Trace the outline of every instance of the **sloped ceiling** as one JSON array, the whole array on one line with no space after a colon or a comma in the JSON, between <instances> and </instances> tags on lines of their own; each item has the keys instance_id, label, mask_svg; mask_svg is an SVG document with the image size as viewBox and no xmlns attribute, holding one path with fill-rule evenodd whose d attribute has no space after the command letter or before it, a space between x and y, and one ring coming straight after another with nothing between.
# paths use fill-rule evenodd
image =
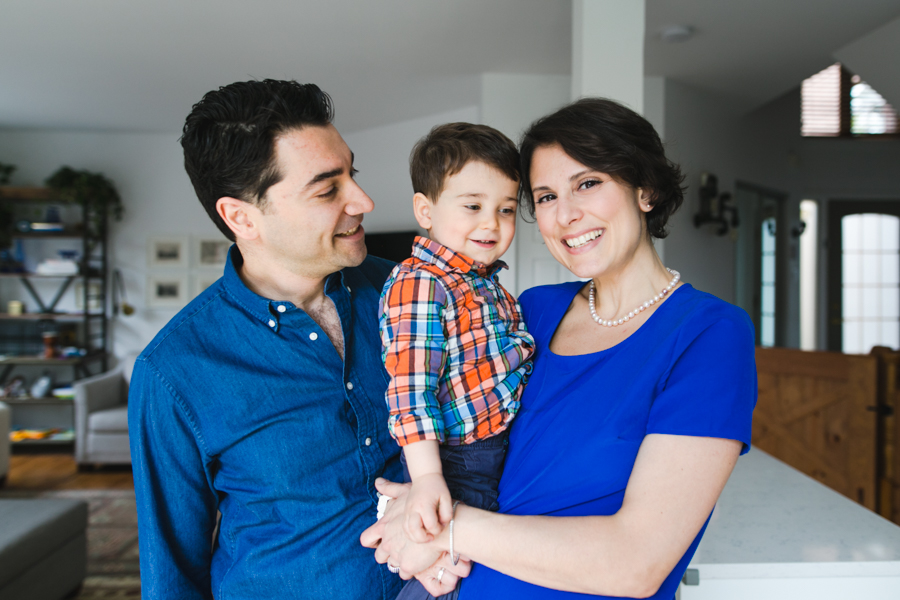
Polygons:
<instances>
[{"instance_id":1,"label":"sloped ceiling","mask_svg":"<svg viewBox=\"0 0 900 600\"><path fill-rule=\"evenodd\" d=\"M130 3L119 0L4 0L0 11L0 128L178 131L192 104L208 90L233 81L268 77L317 82L335 98L338 126L346 133L479 103L479 74L487 72L563 74L571 72L571 0L160 0ZM671 77L734 99L736 104L749 110L794 88L804 78L833 62L835 50L849 45L900 14L898 0L755 0L746 3L715 0L647 0L646 74ZM662 26L674 23L691 25L697 30L694 39L681 45L664 44L657 35Z\"/></svg>"},{"instance_id":2,"label":"sloped ceiling","mask_svg":"<svg viewBox=\"0 0 900 600\"><path fill-rule=\"evenodd\" d=\"M900 108L900 18L897 18L858 40L840 49L835 53L835 57L852 72L858 75L877 91L895 108Z\"/></svg>"}]
</instances>

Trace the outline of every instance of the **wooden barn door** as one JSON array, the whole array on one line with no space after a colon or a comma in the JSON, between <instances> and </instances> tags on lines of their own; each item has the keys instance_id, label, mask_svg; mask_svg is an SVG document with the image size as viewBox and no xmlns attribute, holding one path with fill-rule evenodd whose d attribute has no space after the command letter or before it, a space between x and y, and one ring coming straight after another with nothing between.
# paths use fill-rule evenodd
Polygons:
<instances>
[{"instance_id":1,"label":"wooden barn door","mask_svg":"<svg viewBox=\"0 0 900 600\"><path fill-rule=\"evenodd\" d=\"M757 348L756 356L760 394L754 416L752 444L874 511L877 505L878 457L877 423L877 358L873 356L856 356L825 352L810 352L779 348Z\"/></svg>"}]
</instances>

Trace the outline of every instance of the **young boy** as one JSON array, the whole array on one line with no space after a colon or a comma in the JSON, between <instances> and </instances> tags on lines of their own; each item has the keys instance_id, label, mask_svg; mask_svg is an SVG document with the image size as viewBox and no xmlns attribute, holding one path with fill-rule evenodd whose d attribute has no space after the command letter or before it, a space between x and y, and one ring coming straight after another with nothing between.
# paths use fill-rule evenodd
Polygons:
<instances>
[{"instance_id":1,"label":"young boy","mask_svg":"<svg viewBox=\"0 0 900 600\"><path fill-rule=\"evenodd\" d=\"M514 239L518 201L518 151L503 133L483 125L453 123L435 127L414 147L410 160L415 218L429 236L415 238L411 257L395 267L382 290L380 323L385 366L391 378L386 395L391 433L403 448L402 458L411 488L407 502L406 529L412 539L426 543L452 519L452 498L488 510L498 510L497 490L506 449L508 427L518 409L523 388L530 372L534 341L525 328L518 302L496 281L499 270L507 265L499 260Z\"/></svg>"}]
</instances>

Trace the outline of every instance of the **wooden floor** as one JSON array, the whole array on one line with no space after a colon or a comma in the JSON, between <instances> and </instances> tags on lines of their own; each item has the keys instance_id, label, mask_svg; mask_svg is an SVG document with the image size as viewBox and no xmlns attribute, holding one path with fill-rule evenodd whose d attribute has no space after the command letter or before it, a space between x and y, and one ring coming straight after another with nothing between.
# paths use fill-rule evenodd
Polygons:
<instances>
[{"instance_id":1,"label":"wooden floor","mask_svg":"<svg viewBox=\"0 0 900 600\"><path fill-rule=\"evenodd\" d=\"M72 454L61 454L42 453L40 454L15 454L10 457L10 469L4 489L11 490L27 490L31 491L42 490L80 489L133 489L133 478L129 466L106 466L90 471L79 471Z\"/></svg>"}]
</instances>

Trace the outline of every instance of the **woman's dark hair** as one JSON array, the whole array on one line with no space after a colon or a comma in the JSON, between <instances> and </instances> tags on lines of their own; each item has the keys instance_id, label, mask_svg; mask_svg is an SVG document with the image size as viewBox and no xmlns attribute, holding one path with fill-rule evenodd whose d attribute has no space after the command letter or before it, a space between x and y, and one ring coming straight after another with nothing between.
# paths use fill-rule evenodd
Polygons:
<instances>
[{"instance_id":1,"label":"woman's dark hair","mask_svg":"<svg viewBox=\"0 0 900 600\"><path fill-rule=\"evenodd\" d=\"M434 126L428 134L417 142L410 155L410 173L414 192L423 194L433 202L436 202L446 183L447 179L462 170L469 162L480 161L498 170L514 182L520 182L519 163L519 155L515 145L507 136L495 129L485 125L458 122Z\"/></svg>"},{"instance_id":2,"label":"woman's dark hair","mask_svg":"<svg viewBox=\"0 0 900 600\"><path fill-rule=\"evenodd\" d=\"M558 144L568 156L589 168L604 173L634 188L644 188L651 192L650 203L653 208L647 215L648 233L655 238L664 238L667 234L666 225L669 218L682 204L685 189L682 185L684 178L679 166L666 158L662 142L652 125L640 115L616 102L602 98L584 98L534 122L525 133L520 147L522 182L522 189L529 212L534 218L535 206L531 189L530 168L535 149Z\"/></svg>"},{"instance_id":3,"label":"woman's dark hair","mask_svg":"<svg viewBox=\"0 0 900 600\"><path fill-rule=\"evenodd\" d=\"M212 220L227 238L234 242L234 234L216 212L217 199L228 196L265 208L265 195L269 187L281 181L284 175L278 171L274 151L274 138L288 131L310 125L326 126L334 119L331 98L316 85L266 79L262 81L237 82L207 93L193 108L186 120L180 142L184 151L185 168L201 203Z\"/></svg>"}]
</instances>

